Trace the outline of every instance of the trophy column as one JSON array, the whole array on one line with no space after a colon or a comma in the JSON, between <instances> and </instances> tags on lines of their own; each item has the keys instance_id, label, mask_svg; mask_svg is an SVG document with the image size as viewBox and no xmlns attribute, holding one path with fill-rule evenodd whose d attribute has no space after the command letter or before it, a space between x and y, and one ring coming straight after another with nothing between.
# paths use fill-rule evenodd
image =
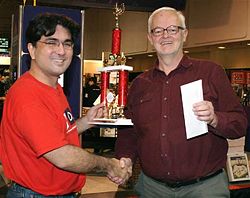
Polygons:
<instances>
[{"instance_id":1,"label":"trophy column","mask_svg":"<svg viewBox=\"0 0 250 198\"><path fill-rule=\"evenodd\" d=\"M107 92L108 88L109 90L109 83L110 73L106 71L102 71L104 72L101 72L101 102L105 102L105 107L107 104L107 99L106 101Z\"/></svg>"}]
</instances>

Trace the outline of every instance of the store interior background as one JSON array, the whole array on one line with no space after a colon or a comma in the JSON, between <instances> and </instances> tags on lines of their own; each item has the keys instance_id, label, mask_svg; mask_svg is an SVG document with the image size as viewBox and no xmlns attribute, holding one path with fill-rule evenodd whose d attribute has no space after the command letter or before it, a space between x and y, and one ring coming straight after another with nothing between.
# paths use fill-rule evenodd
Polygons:
<instances>
[{"instance_id":1,"label":"store interior background","mask_svg":"<svg viewBox=\"0 0 250 198\"><path fill-rule=\"evenodd\" d=\"M158 0L154 1L150 0L126 0L122 1L102 0L36 0L37 6L47 6L78 9L84 10L84 35L83 44L84 48L83 55L84 60L83 69L83 76L99 74L96 69L102 66L102 52L111 52L112 34L112 30L115 25L115 21L113 13L113 9L116 2L125 4L126 10L119 19L121 30L122 28L121 49L127 58L126 65L132 66L135 75L150 68L155 61L156 55L154 50L147 39L147 21L149 16L154 9L163 6L170 6L183 11L186 17L186 21L189 32L188 38L184 47L185 53L189 56L195 58L209 59L221 65L227 72L230 79L232 71L250 71L250 0ZM0 0L0 44L2 39L8 41L8 46L0 48L0 71L8 70L11 65L10 59L11 55L10 47L11 43L11 15L18 9L19 5L23 5L23 0ZM114 140L111 140L111 146L107 144L107 140L102 141L107 148L113 147ZM25 5L33 5L33 0L27 0ZM250 89L250 84L244 84L245 89ZM243 88L242 83L236 86ZM250 105L248 101L243 105ZM4 73L8 76L8 71Z\"/></svg>"},{"instance_id":2,"label":"store interior background","mask_svg":"<svg viewBox=\"0 0 250 198\"><path fill-rule=\"evenodd\" d=\"M246 69L250 68L250 13L250 0L222 0L218 1L214 0L165 0L152 1L148 0L140 1L128 1L82 0L69 1L69 0L60 1L36 0L37 5L46 6L51 6L84 10L84 38L83 42L85 63L83 69L84 74L89 73L93 74L98 73L96 67L102 66L102 52L111 52L111 47L112 31L115 22L113 12L115 2L125 2L126 12L120 18L120 27L122 30L121 51L124 52L127 59L126 65L133 66L133 72L142 72L151 67L156 58L154 50L147 39L147 19L151 12L156 8L164 5L171 6L181 10L185 13L187 26L189 30L189 35L185 45L185 53L192 57L209 59L216 62L221 65L226 69ZM11 16L19 6L24 4L22 0L0 0L0 38L8 38L8 49L10 49L11 39ZM1 65L9 65L8 58L11 52L7 53L1 53ZM26 1L26 5L32 5L34 0Z\"/></svg>"},{"instance_id":3,"label":"store interior background","mask_svg":"<svg viewBox=\"0 0 250 198\"><path fill-rule=\"evenodd\" d=\"M102 57L102 52L107 52L111 51L112 30L114 27L114 21L113 8L115 2L125 2L126 12L120 18L120 27L122 31L121 51L124 52L127 58L127 65L134 66L134 72L141 72L149 68L155 60L155 54L147 39L147 20L152 10L162 5L166 5L173 6L185 12L187 25L189 31L189 35L185 45L185 51L190 57L211 59L224 67L229 69L234 68L242 69L249 68L250 60L249 52L250 46L250 0L222 0L218 1L214 0L171 0L153 1L147 0L141 1L127 1L128 7L126 1L90 0L82 0L68 1L70 0L59 1L37 0L37 5L46 6L52 6L68 8L80 9L85 11L84 38L84 60L100 61ZM23 5L23 0L0 0L0 38L8 38L10 47L11 37L11 14L13 14L19 5ZM83 65L86 73L95 72L92 67L87 64ZM33 0L28 0L25 5L33 5ZM218 47L227 47L224 49L218 49ZM131 6L133 2L136 6Z\"/></svg>"},{"instance_id":4,"label":"store interior background","mask_svg":"<svg viewBox=\"0 0 250 198\"><path fill-rule=\"evenodd\" d=\"M150 68L155 61L156 57L155 51L148 41L147 36L147 21L150 14L154 9L163 6L171 6L183 11L186 17L187 28L189 29L189 35L184 47L185 53L194 58L200 58L209 59L219 64L226 69L229 77L231 71L250 71L250 0L244 0L159 0L155 1L147 0L142 1L138 0L133 1L127 0L123 1L99 0L56 0L52 1L46 0L36 0L37 6L46 6L67 8L84 10L84 16L83 57L84 61L83 68L83 76L90 75L98 75L97 67L102 67L102 52L111 52L112 34L112 30L115 25L115 21L113 13L114 5L116 2L125 4L126 11L119 17L120 27L122 29L121 50L125 55L127 59L126 65L132 66L133 70L132 74L137 74ZM11 65L10 61L11 53L11 18L20 5L23 5L24 0L0 0L0 41L1 45L0 54L0 69L4 75L8 76L8 70ZM34 0L28 0L25 5L33 5ZM250 86L245 84L247 89ZM3 42L7 40L7 45Z\"/></svg>"},{"instance_id":5,"label":"store interior background","mask_svg":"<svg viewBox=\"0 0 250 198\"><path fill-rule=\"evenodd\" d=\"M139 1L127 1L128 7L125 1L85 0L71 1L67 0L61 1L53 0L55 1L37 0L37 5L46 6L52 6L85 10L84 39L84 60L92 60L89 62L100 61L102 57L102 52L107 52L111 51L111 33L114 26L114 17L113 12L114 2L125 2L126 12L120 18L120 26L122 33L121 49L125 54L127 58L127 65L133 66L135 72L142 72L149 68L155 60L155 54L147 39L147 20L152 10L162 5L166 5L173 6L181 10L185 13L189 34L188 39L185 45L185 51L189 56L197 58L206 58L214 61L228 69L236 68L241 69L249 68L250 60L249 52L250 28L250 4L249 0L222 0L218 1L214 0L191 0ZM23 0L0 0L0 38L7 38L10 46L11 38L11 15L19 5L23 5ZM87 61L83 70L86 74L96 72L93 65L89 66ZM26 1L26 5L32 4L34 0ZM218 49L218 47L227 47L223 49ZM130 2L134 2L135 6Z\"/></svg>"}]
</instances>

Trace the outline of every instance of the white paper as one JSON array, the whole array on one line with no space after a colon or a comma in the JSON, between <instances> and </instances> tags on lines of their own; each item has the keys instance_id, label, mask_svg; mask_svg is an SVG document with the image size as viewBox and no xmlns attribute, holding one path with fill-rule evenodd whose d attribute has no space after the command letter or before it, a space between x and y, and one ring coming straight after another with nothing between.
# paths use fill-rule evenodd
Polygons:
<instances>
[{"instance_id":1,"label":"white paper","mask_svg":"<svg viewBox=\"0 0 250 198\"><path fill-rule=\"evenodd\" d=\"M207 123L203 121L198 120L192 109L193 108L193 104L197 102L203 101L203 99L202 80L198 80L181 86L182 104L183 104L184 118L185 122L186 134L187 139L188 139L207 133L208 131Z\"/></svg>"}]
</instances>

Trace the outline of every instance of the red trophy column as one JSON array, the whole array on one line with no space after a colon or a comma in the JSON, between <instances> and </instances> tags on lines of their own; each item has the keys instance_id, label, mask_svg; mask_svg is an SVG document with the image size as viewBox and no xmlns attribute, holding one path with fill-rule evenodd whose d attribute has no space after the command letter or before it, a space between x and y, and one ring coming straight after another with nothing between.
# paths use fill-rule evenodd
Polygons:
<instances>
[{"instance_id":1,"label":"red trophy column","mask_svg":"<svg viewBox=\"0 0 250 198\"><path fill-rule=\"evenodd\" d=\"M101 72L101 102L105 101L105 105L107 104L106 102L107 90L109 87L109 79L110 73L108 72Z\"/></svg>"},{"instance_id":2,"label":"red trophy column","mask_svg":"<svg viewBox=\"0 0 250 198\"><path fill-rule=\"evenodd\" d=\"M119 28L115 28L114 30L113 28L112 35L112 54L114 55L118 55L120 54L121 40L121 29Z\"/></svg>"},{"instance_id":3,"label":"red trophy column","mask_svg":"<svg viewBox=\"0 0 250 198\"><path fill-rule=\"evenodd\" d=\"M119 88L118 101L118 105L122 107L124 107L125 106L127 102L127 98L128 84L128 71L121 70L120 72L119 70Z\"/></svg>"}]
</instances>

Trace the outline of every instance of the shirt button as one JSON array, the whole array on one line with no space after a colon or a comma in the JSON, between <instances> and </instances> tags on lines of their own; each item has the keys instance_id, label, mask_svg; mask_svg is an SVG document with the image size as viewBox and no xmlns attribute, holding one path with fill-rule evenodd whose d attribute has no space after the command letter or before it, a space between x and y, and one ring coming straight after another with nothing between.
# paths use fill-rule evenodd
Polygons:
<instances>
[{"instance_id":1,"label":"shirt button","mask_svg":"<svg viewBox=\"0 0 250 198\"><path fill-rule=\"evenodd\" d=\"M166 80L166 84L169 84L168 80L167 82Z\"/></svg>"},{"instance_id":2,"label":"shirt button","mask_svg":"<svg viewBox=\"0 0 250 198\"><path fill-rule=\"evenodd\" d=\"M164 97L164 101L167 101L167 97Z\"/></svg>"},{"instance_id":3,"label":"shirt button","mask_svg":"<svg viewBox=\"0 0 250 198\"><path fill-rule=\"evenodd\" d=\"M162 117L166 119L167 117L167 115L165 115Z\"/></svg>"},{"instance_id":4,"label":"shirt button","mask_svg":"<svg viewBox=\"0 0 250 198\"><path fill-rule=\"evenodd\" d=\"M162 133L162 137L165 137L166 134L164 133Z\"/></svg>"},{"instance_id":5,"label":"shirt button","mask_svg":"<svg viewBox=\"0 0 250 198\"><path fill-rule=\"evenodd\" d=\"M167 172L167 175L170 175L170 172Z\"/></svg>"}]
</instances>

